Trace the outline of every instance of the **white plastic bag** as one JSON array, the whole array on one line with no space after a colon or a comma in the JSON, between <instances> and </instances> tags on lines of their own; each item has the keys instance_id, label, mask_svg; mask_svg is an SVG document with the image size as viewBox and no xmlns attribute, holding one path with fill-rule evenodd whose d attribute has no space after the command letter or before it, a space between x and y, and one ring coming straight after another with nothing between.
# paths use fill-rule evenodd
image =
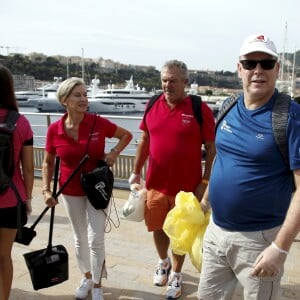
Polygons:
<instances>
[{"instance_id":1,"label":"white plastic bag","mask_svg":"<svg viewBox=\"0 0 300 300\"><path fill-rule=\"evenodd\" d=\"M131 184L130 188L131 192L128 199L124 205L122 209L122 213L124 218L127 220L131 221L140 222L144 220L144 211L145 207L146 195L147 192L145 187L145 183L142 179L139 184L133 183L135 184Z\"/></svg>"}]
</instances>

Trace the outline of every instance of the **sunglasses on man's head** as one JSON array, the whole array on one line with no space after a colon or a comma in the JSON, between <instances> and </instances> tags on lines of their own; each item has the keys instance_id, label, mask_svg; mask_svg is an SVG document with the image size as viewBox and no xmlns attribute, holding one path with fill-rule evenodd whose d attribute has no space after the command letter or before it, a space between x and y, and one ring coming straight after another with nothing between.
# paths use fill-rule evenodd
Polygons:
<instances>
[{"instance_id":1,"label":"sunglasses on man's head","mask_svg":"<svg viewBox=\"0 0 300 300\"><path fill-rule=\"evenodd\" d=\"M263 60L240 60L240 62L245 70L251 70L255 69L258 63L259 63L263 70L269 70L273 69L276 63L276 60L272 59L265 59Z\"/></svg>"}]
</instances>

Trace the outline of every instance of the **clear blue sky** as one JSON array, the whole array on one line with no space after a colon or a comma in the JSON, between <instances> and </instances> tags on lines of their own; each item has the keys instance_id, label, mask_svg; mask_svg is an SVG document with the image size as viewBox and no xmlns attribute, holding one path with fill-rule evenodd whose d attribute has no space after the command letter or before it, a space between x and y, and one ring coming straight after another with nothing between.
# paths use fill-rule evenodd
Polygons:
<instances>
[{"instance_id":1,"label":"clear blue sky","mask_svg":"<svg viewBox=\"0 0 300 300\"><path fill-rule=\"evenodd\" d=\"M173 59L184 60L190 69L221 70L235 71L239 48L244 38L253 33L261 32L269 35L276 45L279 52L293 52L300 49L300 0L187 0L183 1L175 0L54 0L0 0L0 54L6 55L8 50L12 52L24 53L37 52L49 55L81 56L84 48L84 57L111 59L120 63L142 65L152 65L159 69L166 60ZM287 31L284 30L287 22Z\"/></svg>"}]
</instances>

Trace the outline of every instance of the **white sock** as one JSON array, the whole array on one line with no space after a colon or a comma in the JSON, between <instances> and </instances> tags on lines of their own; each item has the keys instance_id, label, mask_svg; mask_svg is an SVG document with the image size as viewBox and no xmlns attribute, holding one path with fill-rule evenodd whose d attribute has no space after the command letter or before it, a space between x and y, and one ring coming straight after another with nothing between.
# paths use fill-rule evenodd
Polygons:
<instances>
[{"instance_id":1,"label":"white sock","mask_svg":"<svg viewBox=\"0 0 300 300\"><path fill-rule=\"evenodd\" d=\"M169 261L168 257L164 259L159 259L159 264L163 264L164 265L169 263Z\"/></svg>"},{"instance_id":2,"label":"white sock","mask_svg":"<svg viewBox=\"0 0 300 300\"><path fill-rule=\"evenodd\" d=\"M171 271L170 277L173 278L174 276L179 277L181 276L181 272L177 272Z\"/></svg>"}]
</instances>

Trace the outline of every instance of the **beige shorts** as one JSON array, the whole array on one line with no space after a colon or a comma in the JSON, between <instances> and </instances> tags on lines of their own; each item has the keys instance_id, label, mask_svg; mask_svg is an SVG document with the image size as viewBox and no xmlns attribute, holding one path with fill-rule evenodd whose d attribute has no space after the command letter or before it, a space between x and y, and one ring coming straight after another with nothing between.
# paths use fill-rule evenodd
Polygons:
<instances>
[{"instance_id":1,"label":"beige shorts","mask_svg":"<svg viewBox=\"0 0 300 300\"><path fill-rule=\"evenodd\" d=\"M283 267L277 275L272 277L255 277L250 275L253 270L253 264L258 256L274 239L280 228L279 226L271 229L253 232L232 232L219 227L211 219L204 236L203 259L197 296L201 300L232 300L238 281L243 288L244 300L273 300L278 299L281 278L283 274Z\"/></svg>"}]
</instances>

